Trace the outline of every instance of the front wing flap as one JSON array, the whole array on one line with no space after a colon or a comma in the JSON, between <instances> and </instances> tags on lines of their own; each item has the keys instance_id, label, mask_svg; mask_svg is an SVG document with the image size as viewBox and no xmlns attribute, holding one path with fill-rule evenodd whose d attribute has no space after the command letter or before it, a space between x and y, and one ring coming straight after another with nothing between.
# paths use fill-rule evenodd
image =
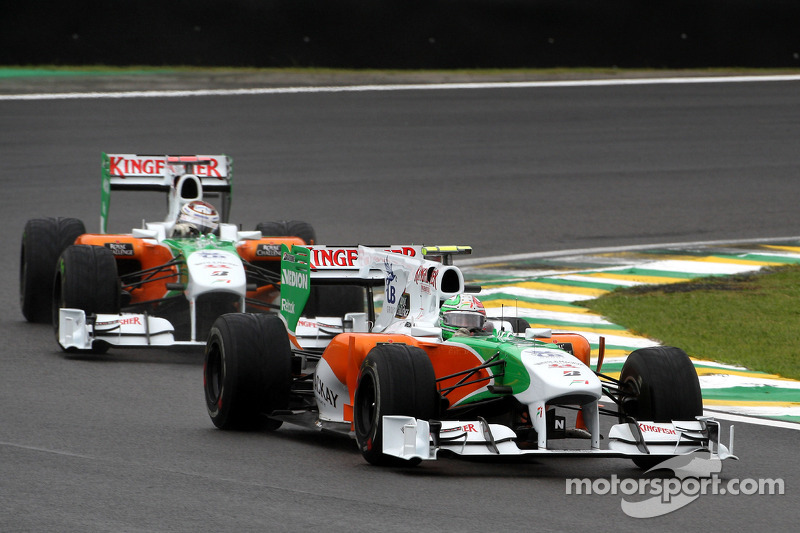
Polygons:
<instances>
[{"instance_id":1,"label":"front wing flap","mask_svg":"<svg viewBox=\"0 0 800 533\"><path fill-rule=\"evenodd\" d=\"M174 328L168 320L143 314L132 313L112 314L101 314L87 317L84 311L79 309L61 308L59 312L58 343L65 349L91 350L95 343L105 343L119 347L160 347L180 345L205 345L203 341L174 341Z\"/></svg>"},{"instance_id":2,"label":"front wing flap","mask_svg":"<svg viewBox=\"0 0 800 533\"><path fill-rule=\"evenodd\" d=\"M405 416L383 416L383 453L405 459L435 460L439 451L445 451L464 456L520 456L527 455L624 457L647 456L677 456L699 451L707 451L720 459L737 459L733 452L733 425L728 446L723 445L719 439L719 423L712 418L700 417L695 420L666 423L644 422L613 425L608 435L609 449L592 448L574 449L522 449L517 446L517 434L509 427L498 424L491 424L482 419L475 421L427 421Z\"/></svg>"}]
</instances>

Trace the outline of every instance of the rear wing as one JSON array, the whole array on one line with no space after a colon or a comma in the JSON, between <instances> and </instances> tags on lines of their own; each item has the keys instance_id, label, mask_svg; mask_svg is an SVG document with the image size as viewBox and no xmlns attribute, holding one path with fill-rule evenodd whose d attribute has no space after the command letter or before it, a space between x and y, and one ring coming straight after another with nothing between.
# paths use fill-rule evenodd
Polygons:
<instances>
[{"instance_id":1,"label":"rear wing","mask_svg":"<svg viewBox=\"0 0 800 533\"><path fill-rule=\"evenodd\" d=\"M110 154L102 153L101 214L101 232L106 234L109 212L111 191L116 190L143 191L160 191L169 193L167 220L175 221L181 206L189 201L212 197L221 199L213 203L220 211L221 222L227 222L229 217L232 189L233 170L231 157L224 155L154 155L132 154Z\"/></svg>"},{"instance_id":2,"label":"rear wing","mask_svg":"<svg viewBox=\"0 0 800 533\"><path fill-rule=\"evenodd\" d=\"M472 248L468 246L439 246L405 245L332 246L324 245L309 245L307 248L312 277L317 279L332 278L365 277L365 273L360 271L364 265L363 250L374 250L397 254L405 257L436 262L448 265L453 265L453 255L471 254ZM384 276L379 267L373 267L373 275Z\"/></svg>"},{"instance_id":3,"label":"rear wing","mask_svg":"<svg viewBox=\"0 0 800 533\"><path fill-rule=\"evenodd\" d=\"M370 282L385 285L385 299L381 313L377 318L374 331L382 331L393 322L407 318L419 321L433 321L437 318L441 301L464 291L465 287L463 276L458 268L452 265L452 255L471 253L471 248L462 246L432 246L410 245L378 246L326 246L322 245L294 246L290 249L283 244L281 267L281 313L286 320L290 333L294 331L309 295L311 284L324 283Z\"/></svg>"}]
</instances>

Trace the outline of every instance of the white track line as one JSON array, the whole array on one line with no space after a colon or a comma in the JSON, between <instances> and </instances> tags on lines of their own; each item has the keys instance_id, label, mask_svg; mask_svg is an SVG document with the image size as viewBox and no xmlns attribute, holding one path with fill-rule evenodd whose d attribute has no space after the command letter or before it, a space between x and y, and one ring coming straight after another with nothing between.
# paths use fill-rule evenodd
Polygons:
<instances>
[{"instance_id":1,"label":"white track line","mask_svg":"<svg viewBox=\"0 0 800 533\"><path fill-rule=\"evenodd\" d=\"M707 408L704 408L704 416L709 416L720 420L773 427L785 429L800 430L800 424L785 421L731 414L725 412Z\"/></svg>"},{"instance_id":2,"label":"white track line","mask_svg":"<svg viewBox=\"0 0 800 533\"><path fill-rule=\"evenodd\" d=\"M320 93L397 91L424 90L504 89L513 88L547 88L650 85L770 82L800 81L800 75L766 75L762 76L726 76L614 79L495 82L405 84L305 87L297 87L233 89L145 91L95 92L20 94L0 95L0 100L102 99L137 98L164 98L210 96L231 96Z\"/></svg>"}]
</instances>

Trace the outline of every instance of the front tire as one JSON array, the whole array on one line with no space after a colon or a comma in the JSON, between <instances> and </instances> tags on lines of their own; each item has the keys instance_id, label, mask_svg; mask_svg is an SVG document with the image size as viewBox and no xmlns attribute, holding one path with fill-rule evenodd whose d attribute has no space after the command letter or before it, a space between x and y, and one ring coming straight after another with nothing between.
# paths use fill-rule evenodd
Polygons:
<instances>
[{"instance_id":1,"label":"front tire","mask_svg":"<svg viewBox=\"0 0 800 533\"><path fill-rule=\"evenodd\" d=\"M208 414L216 427L225 430L276 429L282 425L280 421L267 419L264 415L274 411L288 408L291 383L291 351L285 324L275 315L235 313L222 315L214 323L210 331L205 351L204 374L204 390Z\"/></svg>"},{"instance_id":2,"label":"front tire","mask_svg":"<svg viewBox=\"0 0 800 533\"><path fill-rule=\"evenodd\" d=\"M702 395L696 371L688 355L679 348L664 346L656 346L636 350L629 355L623 366L620 377L622 394L621 403L621 421L630 416L638 421L669 422L675 420L693 420L703 414ZM634 463L644 469L648 469L663 461L667 457L655 456L651 457L634 458Z\"/></svg>"},{"instance_id":3,"label":"front tire","mask_svg":"<svg viewBox=\"0 0 800 533\"><path fill-rule=\"evenodd\" d=\"M60 308L70 308L81 309L88 315L101 313L106 314L119 314L121 290L116 261L112 252L106 247L86 245L73 245L67 247L58 259L52 294L52 319L57 339L58 337ZM90 352L94 353L104 353L109 347L104 343L98 343Z\"/></svg>"},{"instance_id":4,"label":"front tire","mask_svg":"<svg viewBox=\"0 0 800 533\"><path fill-rule=\"evenodd\" d=\"M426 352L419 348L400 344L380 344L371 350L363 362L354 400L354 426L357 443L364 458L371 464L381 466L415 466L421 459L406 460L383 454L382 449L383 415L404 415L425 420L437 417L438 395L433 367Z\"/></svg>"}]
</instances>

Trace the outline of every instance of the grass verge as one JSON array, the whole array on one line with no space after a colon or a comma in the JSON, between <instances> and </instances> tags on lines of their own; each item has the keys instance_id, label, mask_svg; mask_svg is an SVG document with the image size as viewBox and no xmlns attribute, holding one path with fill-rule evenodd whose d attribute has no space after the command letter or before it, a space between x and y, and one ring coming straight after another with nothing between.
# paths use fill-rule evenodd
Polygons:
<instances>
[{"instance_id":1,"label":"grass verge","mask_svg":"<svg viewBox=\"0 0 800 533\"><path fill-rule=\"evenodd\" d=\"M582 304L593 311L639 335L681 348L694 357L742 366L800 380L800 265L763 270L757 273L732 276L704 278L678 284L642 286L618 290Z\"/></svg>"}]
</instances>

